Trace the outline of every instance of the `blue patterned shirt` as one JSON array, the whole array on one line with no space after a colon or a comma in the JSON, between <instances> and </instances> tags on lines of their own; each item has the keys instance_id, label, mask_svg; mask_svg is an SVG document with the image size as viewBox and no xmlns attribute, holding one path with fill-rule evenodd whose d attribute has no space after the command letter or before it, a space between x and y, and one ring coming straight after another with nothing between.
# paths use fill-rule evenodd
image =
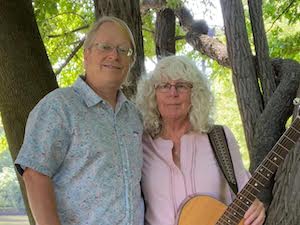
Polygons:
<instances>
[{"instance_id":1,"label":"blue patterned shirt","mask_svg":"<svg viewBox=\"0 0 300 225\"><path fill-rule=\"evenodd\" d=\"M82 78L78 78L73 87L56 89L40 101L30 114L27 123L24 141L15 164L22 175L22 168L28 167L48 176L52 179L56 196L58 212L62 225L143 225L144 207L141 196L140 185L142 162L142 148L141 144L142 128L141 117L133 104L120 92L115 110L101 98L86 84Z\"/></svg>"}]
</instances>

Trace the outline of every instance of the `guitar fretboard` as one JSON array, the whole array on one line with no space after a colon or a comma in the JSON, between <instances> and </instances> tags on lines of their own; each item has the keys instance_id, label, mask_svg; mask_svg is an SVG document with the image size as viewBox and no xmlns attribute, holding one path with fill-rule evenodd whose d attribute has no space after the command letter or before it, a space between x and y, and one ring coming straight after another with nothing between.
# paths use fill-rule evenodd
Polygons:
<instances>
[{"instance_id":1,"label":"guitar fretboard","mask_svg":"<svg viewBox=\"0 0 300 225\"><path fill-rule=\"evenodd\" d=\"M284 160L290 149L295 145L297 141L300 136L300 117L297 117L293 122L291 126L287 129L264 159L260 165L255 171L250 179L241 191L237 195L235 200L231 203L227 209L220 218L216 224L217 225L238 225L242 219L245 213L251 205L256 198L256 195L261 191L264 186L268 184L273 174L275 173L279 166Z\"/></svg>"}]
</instances>

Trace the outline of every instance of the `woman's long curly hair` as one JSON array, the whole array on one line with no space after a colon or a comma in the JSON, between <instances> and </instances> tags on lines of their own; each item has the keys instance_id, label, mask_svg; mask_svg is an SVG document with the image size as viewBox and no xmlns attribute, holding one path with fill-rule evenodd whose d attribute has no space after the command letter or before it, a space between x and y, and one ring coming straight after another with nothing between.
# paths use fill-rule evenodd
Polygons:
<instances>
[{"instance_id":1,"label":"woman's long curly hair","mask_svg":"<svg viewBox=\"0 0 300 225\"><path fill-rule=\"evenodd\" d=\"M135 101L143 116L144 126L145 132L149 133L153 137L157 137L161 131L162 125L162 120L157 105L155 91L155 85L168 80L176 80L181 79L192 83L193 87L191 93L191 100L192 106L189 113L189 120L191 124L191 130L194 131L207 133L213 125L212 113L213 109L213 102L214 102L212 93L209 87L207 78L201 73L193 61L184 56L169 56L160 60L152 72L142 77L138 84Z\"/></svg>"}]
</instances>

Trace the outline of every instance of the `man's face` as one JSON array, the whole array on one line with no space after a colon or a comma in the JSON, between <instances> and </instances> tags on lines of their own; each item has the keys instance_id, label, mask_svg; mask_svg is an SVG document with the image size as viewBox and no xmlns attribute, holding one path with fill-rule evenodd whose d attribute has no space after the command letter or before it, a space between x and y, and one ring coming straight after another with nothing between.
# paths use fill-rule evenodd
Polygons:
<instances>
[{"instance_id":1,"label":"man's face","mask_svg":"<svg viewBox=\"0 0 300 225\"><path fill-rule=\"evenodd\" d=\"M131 48L130 41L128 35L119 25L112 22L104 22L99 28L92 43L91 47L85 50L84 55L84 61L86 73L86 80L89 85L93 88L97 88L101 87L118 89L123 82L126 78L130 65L133 56L128 56Z\"/></svg>"}]
</instances>

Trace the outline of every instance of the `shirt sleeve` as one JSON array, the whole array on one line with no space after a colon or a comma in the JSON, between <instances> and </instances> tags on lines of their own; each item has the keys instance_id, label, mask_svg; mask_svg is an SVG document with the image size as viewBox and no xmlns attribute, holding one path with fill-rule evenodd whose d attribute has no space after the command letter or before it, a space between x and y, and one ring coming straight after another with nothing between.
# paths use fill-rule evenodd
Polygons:
<instances>
[{"instance_id":1,"label":"shirt sleeve","mask_svg":"<svg viewBox=\"0 0 300 225\"><path fill-rule=\"evenodd\" d=\"M233 134L229 128L225 126L224 125L224 129L228 144L234 168L234 170L238 185L238 191L242 191L241 190L248 181L250 177L250 173L246 170L243 164L243 163L239 149L239 146Z\"/></svg>"},{"instance_id":2,"label":"shirt sleeve","mask_svg":"<svg viewBox=\"0 0 300 225\"><path fill-rule=\"evenodd\" d=\"M63 161L67 152L70 140L70 133L67 127L67 122L64 116L63 110L60 109L56 101L52 101L43 99L33 110L30 114L27 121L25 132L24 140L17 158L15 162L18 172L22 175L26 167L30 168L50 177L53 177Z\"/></svg>"}]
</instances>

